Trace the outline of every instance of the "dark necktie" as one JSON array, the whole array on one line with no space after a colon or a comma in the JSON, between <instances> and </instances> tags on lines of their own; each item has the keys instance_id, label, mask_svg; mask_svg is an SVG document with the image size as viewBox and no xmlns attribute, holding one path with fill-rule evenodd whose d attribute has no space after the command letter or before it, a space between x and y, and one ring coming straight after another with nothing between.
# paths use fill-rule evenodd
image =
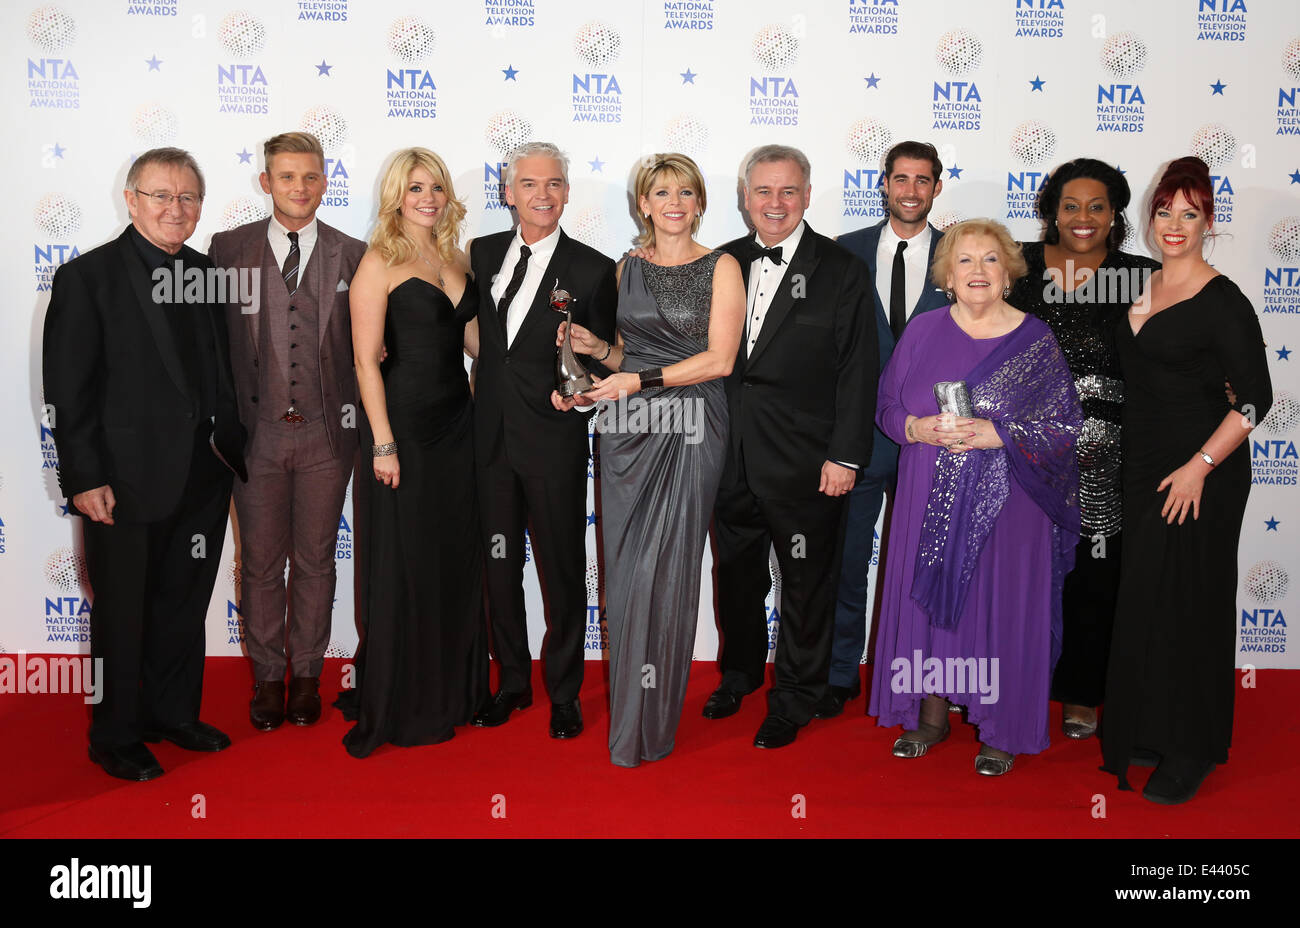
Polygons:
<instances>
[{"instance_id":1,"label":"dark necktie","mask_svg":"<svg viewBox=\"0 0 1300 928\"><path fill-rule=\"evenodd\" d=\"M282 271L282 276L290 297L294 296L298 287L299 267L300 261L299 232L288 232L288 237L290 244L290 248L285 260Z\"/></svg>"},{"instance_id":2,"label":"dark necktie","mask_svg":"<svg viewBox=\"0 0 1300 928\"><path fill-rule=\"evenodd\" d=\"M750 261L757 260L766 257L777 265L781 265L783 261L782 245L770 248L764 248L756 242L751 244L750 253Z\"/></svg>"},{"instance_id":3,"label":"dark necktie","mask_svg":"<svg viewBox=\"0 0 1300 928\"><path fill-rule=\"evenodd\" d=\"M497 309L502 331L508 338L507 323L509 308L520 288L527 271L528 262L531 255L531 250L527 245L523 245L520 250L520 254L507 287L497 304Z\"/></svg>"},{"instance_id":4,"label":"dark necktie","mask_svg":"<svg viewBox=\"0 0 1300 928\"><path fill-rule=\"evenodd\" d=\"M901 337L906 321L906 280L904 256L904 252L908 245L908 241L899 241L893 261L891 284L890 309L890 326L896 341Z\"/></svg>"}]
</instances>

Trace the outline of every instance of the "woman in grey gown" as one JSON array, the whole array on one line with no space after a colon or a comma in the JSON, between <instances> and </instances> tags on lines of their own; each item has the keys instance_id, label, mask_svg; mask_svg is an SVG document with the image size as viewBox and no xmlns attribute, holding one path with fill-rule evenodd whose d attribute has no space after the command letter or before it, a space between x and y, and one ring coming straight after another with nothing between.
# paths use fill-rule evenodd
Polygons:
<instances>
[{"instance_id":1,"label":"woman in grey gown","mask_svg":"<svg viewBox=\"0 0 1300 928\"><path fill-rule=\"evenodd\" d=\"M659 154L643 160L635 180L643 257L628 257L619 268L618 334L612 346L575 323L572 333L573 347L614 371L580 402L600 401L596 422L600 437L602 519L610 658L610 751L613 764L630 767L671 753L691 665L700 594L703 550L722 468L727 431L727 408L722 384L737 356L746 304L739 264L731 257L694 241L707 202L698 166L684 154ZM551 401L562 410L574 404L554 393Z\"/></svg>"}]
</instances>

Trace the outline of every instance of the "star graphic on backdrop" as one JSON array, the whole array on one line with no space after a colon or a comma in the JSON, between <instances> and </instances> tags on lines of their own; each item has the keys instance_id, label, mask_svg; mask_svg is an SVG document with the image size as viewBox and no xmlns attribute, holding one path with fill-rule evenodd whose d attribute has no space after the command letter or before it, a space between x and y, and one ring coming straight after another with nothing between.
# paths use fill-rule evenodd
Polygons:
<instances>
[{"instance_id":1,"label":"star graphic on backdrop","mask_svg":"<svg viewBox=\"0 0 1300 928\"><path fill-rule=\"evenodd\" d=\"M864 78L867 84L868 89L876 89L881 79L875 75L873 71L869 77Z\"/></svg>"},{"instance_id":2,"label":"star graphic on backdrop","mask_svg":"<svg viewBox=\"0 0 1300 928\"><path fill-rule=\"evenodd\" d=\"M592 511L587 517L587 525L595 525L598 520L596 514Z\"/></svg>"},{"instance_id":3,"label":"star graphic on backdrop","mask_svg":"<svg viewBox=\"0 0 1300 928\"><path fill-rule=\"evenodd\" d=\"M61 146L57 142L54 143L53 152L54 157L63 158L67 149Z\"/></svg>"},{"instance_id":4,"label":"star graphic on backdrop","mask_svg":"<svg viewBox=\"0 0 1300 928\"><path fill-rule=\"evenodd\" d=\"M955 165L949 166L950 179L960 179L960 176L963 169L960 168Z\"/></svg>"},{"instance_id":5,"label":"star graphic on backdrop","mask_svg":"<svg viewBox=\"0 0 1300 928\"><path fill-rule=\"evenodd\" d=\"M1295 170L1297 171L1292 172L1289 176L1292 184L1300 184L1300 169Z\"/></svg>"},{"instance_id":6,"label":"star graphic on backdrop","mask_svg":"<svg viewBox=\"0 0 1300 928\"><path fill-rule=\"evenodd\" d=\"M684 85L689 83L694 85L694 79L698 74L691 71L689 67L685 72L679 72L682 79L682 84Z\"/></svg>"},{"instance_id":7,"label":"star graphic on backdrop","mask_svg":"<svg viewBox=\"0 0 1300 928\"><path fill-rule=\"evenodd\" d=\"M1275 517L1271 517L1270 519L1265 521L1266 529L1268 531L1277 531L1277 528L1280 523Z\"/></svg>"},{"instance_id":8,"label":"star graphic on backdrop","mask_svg":"<svg viewBox=\"0 0 1300 928\"><path fill-rule=\"evenodd\" d=\"M333 66L328 65L325 59L322 59L322 61L319 65L315 65L318 71L318 76L329 76Z\"/></svg>"},{"instance_id":9,"label":"star graphic on backdrop","mask_svg":"<svg viewBox=\"0 0 1300 928\"><path fill-rule=\"evenodd\" d=\"M512 64L508 64L507 68L501 70L504 76L504 80L517 81L516 75L519 73L519 69L514 69Z\"/></svg>"},{"instance_id":10,"label":"star graphic on backdrop","mask_svg":"<svg viewBox=\"0 0 1300 928\"><path fill-rule=\"evenodd\" d=\"M1284 345L1281 349L1274 349L1277 353L1279 361L1285 360L1289 360L1289 356L1292 351Z\"/></svg>"},{"instance_id":11,"label":"star graphic on backdrop","mask_svg":"<svg viewBox=\"0 0 1300 928\"><path fill-rule=\"evenodd\" d=\"M252 153L245 149L238 153L236 153L240 164L251 164Z\"/></svg>"},{"instance_id":12,"label":"star graphic on backdrop","mask_svg":"<svg viewBox=\"0 0 1300 928\"><path fill-rule=\"evenodd\" d=\"M1219 78L1214 84L1209 85L1212 91L1212 95L1223 95L1223 91L1227 85L1223 84Z\"/></svg>"},{"instance_id":13,"label":"star graphic on backdrop","mask_svg":"<svg viewBox=\"0 0 1300 928\"><path fill-rule=\"evenodd\" d=\"M601 161L597 155L595 159L589 162L588 162L592 171L596 173L603 173L603 167L606 162Z\"/></svg>"},{"instance_id":14,"label":"star graphic on backdrop","mask_svg":"<svg viewBox=\"0 0 1300 928\"><path fill-rule=\"evenodd\" d=\"M66 516L70 516L70 502L65 500L65 502L59 507L62 515Z\"/></svg>"},{"instance_id":15,"label":"star graphic on backdrop","mask_svg":"<svg viewBox=\"0 0 1300 928\"><path fill-rule=\"evenodd\" d=\"M1045 80L1040 78L1037 74L1029 83L1031 84L1031 91L1042 91Z\"/></svg>"},{"instance_id":16,"label":"star graphic on backdrop","mask_svg":"<svg viewBox=\"0 0 1300 928\"><path fill-rule=\"evenodd\" d=\"M162 60L158 59L155 53L150 59L146 59L149 71L160 71L160 67Z\"/></svg>"},{"instance_id":17,"label":"star graphic on backdrop","mask_svg":"<svg viewBox=\"0 0 1300 928\"><path fill-rule=\"evenodd\" d=\"M1120 166L1116 165L1116 169L1121 175L1126 174L1126 171L1122 168Z\"/></svg>"}]
</instances>

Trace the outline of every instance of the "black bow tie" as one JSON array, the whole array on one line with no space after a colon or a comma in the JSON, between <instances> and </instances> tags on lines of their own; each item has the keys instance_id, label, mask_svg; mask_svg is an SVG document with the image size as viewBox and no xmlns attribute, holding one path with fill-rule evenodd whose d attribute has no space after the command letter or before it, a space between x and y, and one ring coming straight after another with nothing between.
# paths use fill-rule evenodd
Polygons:
<instances>
[{"instance_id":1,"label":"black bow tie","mask_svg":"<svg viewBox=\"0 0 1300 928\"><path fill-rule=\"evenodd\" d=\"M769 248L764 248L755 241L751 243L749 256L751 261L758 260L765 257L777 265L783 264L782 246L778 246Z\"/></svg>"}]
</instances>

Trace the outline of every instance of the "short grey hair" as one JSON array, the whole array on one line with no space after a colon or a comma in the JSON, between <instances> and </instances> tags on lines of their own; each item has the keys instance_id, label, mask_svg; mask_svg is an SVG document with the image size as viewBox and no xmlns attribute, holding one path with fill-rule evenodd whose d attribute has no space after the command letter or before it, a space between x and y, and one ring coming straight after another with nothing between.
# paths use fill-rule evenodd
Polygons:
<instances>
[{"instance_id":1,"label":"short grey hair","mask_svg":"<svg viewBox=\"0 0 1300 928\"><path fill-rule=\"evenodd\" d=\"M562 176L566 186L569 182L569 160L566 154L551 142L534 141L525 143L512 150L508 156L505 177L505 182L508 187L513 181L517 162L527 157L546 157L555 159L560 163Z\"/></svg>"},{"instance_id":2,"label":"short grey hair","mask_svg":"<svg viewBox=\"0 0 1300 928\"><path fill-rule=\"evenodd\" d=\"M144 171L149 165L158 164L187 168L193 171L198 181L198 195L201 201L205 197L206 186L204 176L192 154L185 150L173 147L162 147L148 150L139 155L129 168L125 183L125 189L131 191L135 190Z\"/></svg>"},{"instance_id":3,"label":"short grey hair","mask_svg":"<svg viewBox=\"0 0 1300 928\"><path fill-rule=\"evenodd\" d=\"M755 149L746 163L744 171L745 188L748 189L753 168L760 163L767 163L790 160L796 163L802 171L804 179L804 188L807 189L811 181L811 167L807 156L800 150L791 146L772 144L768 144Z\"/></svg>"}]
</instances>

